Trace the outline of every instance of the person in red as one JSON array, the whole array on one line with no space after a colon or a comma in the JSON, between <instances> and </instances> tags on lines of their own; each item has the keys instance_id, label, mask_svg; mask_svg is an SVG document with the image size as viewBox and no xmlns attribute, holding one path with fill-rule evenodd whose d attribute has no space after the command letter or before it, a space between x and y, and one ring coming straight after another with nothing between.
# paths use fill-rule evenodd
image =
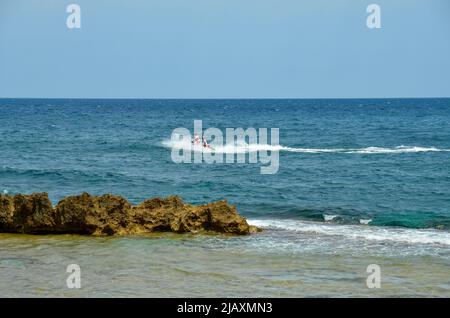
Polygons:
<instances>
[{"instance_id":1,"label":"person in red","mask_svg":"<svg viewBox=\"0 0 450 318\"><path fill-rule=\"evenodd\" d=\"M199 134L194 134L194 141L193 139L192 144L200 144L200 139L198 135Z\"/></svg>"}]
</instances>

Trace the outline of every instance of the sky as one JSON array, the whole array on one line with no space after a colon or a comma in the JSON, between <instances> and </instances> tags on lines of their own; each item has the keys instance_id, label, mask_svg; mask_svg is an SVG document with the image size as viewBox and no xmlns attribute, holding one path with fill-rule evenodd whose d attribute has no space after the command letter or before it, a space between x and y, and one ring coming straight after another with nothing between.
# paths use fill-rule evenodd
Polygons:
<instances>
[{"instance_id":1,"label":"sky","mask_svg":"<svg viewBox=\"0 0 450 318\"><path fill-rule=\"evenodd\" d=\"M149 0L0 0L0 98L373 98L396 97L450 97L450 1L444 0ZM69 29L65 23L69 14L65 9L73 2L81 7L81 29ZM381 29L369 29L366 24L368 4L377 3L381 9Z\"/></svg>"}]
</instances>

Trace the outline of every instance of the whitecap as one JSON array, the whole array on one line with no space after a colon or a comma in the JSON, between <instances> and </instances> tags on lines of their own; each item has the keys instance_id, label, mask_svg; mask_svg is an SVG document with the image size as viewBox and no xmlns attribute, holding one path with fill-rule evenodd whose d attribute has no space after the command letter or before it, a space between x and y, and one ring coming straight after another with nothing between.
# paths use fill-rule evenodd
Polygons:
<instances>
[{"instance_id":1,"label":"whitecap","mask_svg":"<svg viewBox=\"0 0 450 318\"><path fill-rule=\"evenodd\" d=\"M323 217L324 221L331 221L335 219L335 218L339 216L337 215L331 215L323 214Z\"/></svg>"},{"instance_id":2,"label":"whitecap","mask_svg":"<svg viewBox=\"0 0 450 318\"><path fill-rule=\"evenodd\" d=\"M365 225L367 225L372 222L372 219L361 219L359 220L360 224Z\"/></svg>"},{"instance_id":3,"label":"whitecap","mask_svg":"<svg viewBox=\"0 0 450 318\"><path fill-rule=\"evenodd\" d=\"M249 224L263 228L268 228L321 235L332 236L340 236L349 239L360 240L383 241L401 242L411 244L437 244L450 246L450 232L441 231L432 229L412 229L402 228L354 225L339 225L327 223L322 223L298 220L278 219L255 219L248 220Z\"/></svg>"}]
</instances>

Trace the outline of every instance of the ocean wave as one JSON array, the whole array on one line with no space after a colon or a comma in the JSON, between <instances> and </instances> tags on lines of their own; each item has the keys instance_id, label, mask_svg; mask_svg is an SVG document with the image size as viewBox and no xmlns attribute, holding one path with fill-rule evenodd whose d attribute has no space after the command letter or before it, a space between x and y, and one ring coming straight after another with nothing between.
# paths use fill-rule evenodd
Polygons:
<instances>
[{"instance_id":1,"label":"ocean wave","mask_svg":"<svg viewBox=\"0 0 450 318\"><path fill-rule=\"evenodd\" d=\"M450 246L450 232L435 230L426 230L398 228L390 228L374 226L350 225L332 225L328 223L320 223L307 221L293 220L269 219L255 219L247 221L252 225L264 228L271 228L306 233L311 233L320 235L335 236L340 236L349 239L379 241L388 241L415 244L436 244Z\"/></svg>"},{"instance_id":2,"label":"ocean wave","mask_svg":"<svg viewBox=\"0 0 450 318\"><path fill-rule=\"evenodd\" d=\"M323 214L323 217L324 221L331 221L338 217L338 215L331 215Z\"/></svg>"},{"instance_id":3,"label":"ocean wave","mask_svg":"<svg viewBox=\"0 0 450 318\"><path fill-rule=\"evenodd\" d=\"M246 153L262 151L273 151L299 153L308 153L312 154L331 153L358 154L391 154L412 153L435 152L450 152L450 149L444 149L433 147L407 146L402 145L393 148L377 147L373 146L360 148L299 148L280 145L258 144L237 143L215 146L213 146L215 153ZM189 142L166 140L162 142L163 147L202 152L213 152L209 149L201 146L202 145L194 146Z\"/></svg>"},{"instance_id":4,"label":"ocean wave","mask_svg":"<svg viewBox=\"0 0 450 318\"><path fill-rule=\"evenodd\" d=\"M367 225L372 222L372 219L361 219L359 220L360 224L365 225Z\"/></svg>"}]
</instances>

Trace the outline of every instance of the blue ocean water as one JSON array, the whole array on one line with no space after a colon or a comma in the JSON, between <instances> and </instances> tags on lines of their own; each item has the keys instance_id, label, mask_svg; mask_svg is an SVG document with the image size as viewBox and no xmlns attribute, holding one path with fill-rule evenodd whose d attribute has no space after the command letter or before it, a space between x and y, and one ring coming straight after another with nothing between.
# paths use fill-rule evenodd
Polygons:
<instances>
[{"instance_id":1,"label":"blue ocean water","mask_svg":"<svg viewBox=\"0 0 450 318\"><path fill-rule=\"evenodd\" d=\"M111 193L121 195L135 203L149 197L177 194L192 204L225 199L238 207L239 212L250 219L314 221L349 225L371 220L368 227L385 226L412 228L436 228L447 232L450 227L450 99L374 99L300 100L296 99L274 100L160 100L0 99L0 189L13 193L47 192L55 203L65 196L87 191L94 194ZM176 127L186 127L192 131L194 119L202 119L203 127L234 128L280 128L280 169L275 175L260 175L260 164L176 164L171 159L171 149L164 145Z\"/></svg>"}]
</instances>

